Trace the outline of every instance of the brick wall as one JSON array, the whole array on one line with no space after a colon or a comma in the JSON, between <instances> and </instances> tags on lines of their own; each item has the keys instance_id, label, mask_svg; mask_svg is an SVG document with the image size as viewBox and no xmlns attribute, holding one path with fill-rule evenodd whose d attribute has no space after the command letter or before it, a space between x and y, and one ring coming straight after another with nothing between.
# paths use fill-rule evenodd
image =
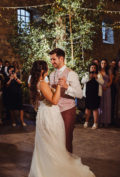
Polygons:
<instances>
[{"instance_id":1,"label":"brick wall","mask_svg":"<svg viewBox=\"0 0 120 177\"><path fill-rule=\"evenodd\" d=\"M118 51L120 48L120 23L119 24L117 27L119 27L119 28L114 28L114 44L107 44L103 43L102 39L102 21L106 20L110 21L114 24L116 22L120 22L120 14L114 14L100 13L99 18L99 22L98 22L101 26L97 29L96 34L94 38L93 49L92 51L88 51L86 57L93 56L91 57L99 59L106 58L109 60L111 60L117 58L118 54ZM120 11L120 2L119 0L115 0L114 4L112 1L113 0L106 0L106 10L116 11Z\"/></svg>"},{"instance_id":2,"label":"brick wall","mask_svg":"<svg viewBox=\"0 0 120 177\"><path fill-rule=\"evenodd\" d=\"M5 10L3 11L4 10L0 10L0 58L3 58L1 59L6 60L13 61L15 57L15 55L13 51L12 47L8 41L8 37L12 30L12 28L13 27L9 26L8 22L9 20L8 18L10 15L11 14L9 10L9 12ZM8 13L8 17L6 19L6 17Z\"/></svg>"},{"instance_id":3,"label":"brick wall","mask_svg":"<svg viewBox=\"0 0 120 177\"><path fill-rule=\"evenodd\" d=\"M9 41L9 35L13 34L14 28L11 22L15 23L17 18L16 14L16 10L12 9L2 9L4 8L0 9L0 58L4 59L3 60L3 61L7 60L11 62L15 60L18 60L19 62L19 56L15 54L12 47L8 41ZM34 0L30 1L26 0L19 0L21 1L15 0L4 0L0 1L0 7L10 7L27 6L38 5L46 3L50 2L47 0Z\"/></svg>"},{"instance_id":4,"label":"brick wall","mask_svg":"<svg viewBox=\"0 0 120 177\"><path fill-rule=\"evenodd\" d=\"M13 18L13 24L16 17L16 10L14 10L0 9L0 58L1 58L4 60L8 60L11 62L14 60L19 60L19 58L14 52L12 47L8 41L8 36L12 33L14 29L12 25L8 23L12 20L10 19ZM102 41L102 33L101 26L97 31L97 32L94 39L93 50L87 52L86 57L93 56L91 57L100 59L104 57L109 59L110 60L117 57L119 48L120 48L120 28L114 30L114 34L115 44L104 44ZM5 7L11 6L9 7L14 6L14 7L19 6L38 5L39 4L48 3L49 1L50 0L43 1L45 0L31 0L33 1L23 0L20 1L16 0L3 0L1 1L0 2L0 7L7 6ZM106 11L107 9L114 10L120 10L120 1L115 1L114 3L110 0L106 0ZM113 23L117 21L120 21L120 15L112 15L101 13L100 16L100 23L107 17L108 19L112 19ZM94 5L94 0L93 3Z\"/></svg>"}]
</instances>

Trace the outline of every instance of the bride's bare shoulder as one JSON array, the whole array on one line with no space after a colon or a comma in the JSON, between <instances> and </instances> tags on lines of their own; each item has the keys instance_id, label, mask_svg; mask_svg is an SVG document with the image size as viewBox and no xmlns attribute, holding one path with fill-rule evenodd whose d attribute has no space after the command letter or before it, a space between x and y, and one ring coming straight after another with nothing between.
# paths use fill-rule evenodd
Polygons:
<instances>
[{"instance_id":1,"label":"bride's bare shoulder","mask_svg":"<svg viewBox=\"0 0 120 177\"><path fill-rule=\"evenodd\" d=\"M49 86L49 84L43 80L39 81L37 85L37 89L42 90L43 89L47 89Z\"/></svg>"}]
</instances>

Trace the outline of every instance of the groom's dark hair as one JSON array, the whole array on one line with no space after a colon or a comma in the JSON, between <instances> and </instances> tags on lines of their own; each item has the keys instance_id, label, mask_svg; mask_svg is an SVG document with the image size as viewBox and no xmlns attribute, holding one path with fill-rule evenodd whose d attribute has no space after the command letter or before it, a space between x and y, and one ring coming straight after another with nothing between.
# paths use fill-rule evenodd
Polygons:
<instances>
[{"instance_id":1,"label":"groom's dark hair","mask_svg":"<svg viewBox=\"0 0 120 177\"><path fill-rule=\"evenodd\" d=\"M56 54L57 57L63 56L61 57L65 58L65 53L62 49L58 48L56 48L48 53L51 54L49 55Z\"/></svg>"}]
</instances>

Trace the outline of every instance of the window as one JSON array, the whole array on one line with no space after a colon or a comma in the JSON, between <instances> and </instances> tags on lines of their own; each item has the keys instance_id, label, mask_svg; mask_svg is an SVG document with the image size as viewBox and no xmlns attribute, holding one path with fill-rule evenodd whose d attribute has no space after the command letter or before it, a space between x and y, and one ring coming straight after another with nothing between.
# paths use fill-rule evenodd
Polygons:
<instances>
[{"instance_id":1,"label":"window","mask_svg":"<svg viewBox=\"0 0 120 177\"><path fill-rule=\"evenodd\" d=\"M30 29L30 12L27 11L23 9L18 9L17 12L18 26L18 33L21 33L22 31L26 31L26 33L29 33Z\"/></svg>"},{"instance_id":2,"label":"window","mask_svg":"<svg viewBox=\"0 0 120 177\"><path fill-rule=\"evenodd\" d=\"M108 27L110 26L104 22L102 22L102 37L103 43L112 44L114 44L114 33L112 27Z\"/></svg>"}]
</instances>

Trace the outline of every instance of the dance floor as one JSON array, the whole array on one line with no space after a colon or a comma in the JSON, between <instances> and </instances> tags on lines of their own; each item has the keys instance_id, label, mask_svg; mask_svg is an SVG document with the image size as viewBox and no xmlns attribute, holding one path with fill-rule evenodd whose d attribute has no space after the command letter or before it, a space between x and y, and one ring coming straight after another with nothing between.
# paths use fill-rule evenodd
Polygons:
<instances>
[{"instance_id":1,"label":"dance floor","mask_svg":"<svg viewBox=\"0 0 120 177\"><path fill-rule=\"evenodd\" d=\"M73 143L74 149L74 153L82 158L82 162L87 165L89 165L93 172L95 173L96 177L119 177L120 175L120 129L112 127L110 128L103 128L95 130L91 130L91 128L85 129L82 126L82 124L76 124L75 126L74 135L74 139ZM21 127L19 124L17 127L13 128L10 126L0 126L0 177L27 177L28 175L31 161L34 144L35 126L35 124L31 122L28 122L29 125L26 127Z\"/></svg>"}]
</instances>

